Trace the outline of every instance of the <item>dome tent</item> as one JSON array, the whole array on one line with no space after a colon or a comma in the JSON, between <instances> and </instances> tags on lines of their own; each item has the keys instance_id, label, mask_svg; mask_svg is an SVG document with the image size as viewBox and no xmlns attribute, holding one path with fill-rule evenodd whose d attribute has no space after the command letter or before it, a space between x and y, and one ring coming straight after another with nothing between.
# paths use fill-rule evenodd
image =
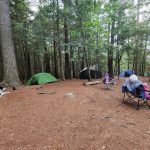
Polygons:
<instances>
[{"instance_id":1,"label":"dome tent","mask_svg":"<svg viewBox=\"0 0 150 150\"><path fill-rule=\"evenodd\" d=\"M127 70L126 70L120 73L119 77L129 77L129 76L134 74L134 70L129 70L131 69Z\"/></svg>"},{"instance_id":2,"label":"dome tent","mask_svg":"<svg viewBox=\"0 0 150 150\"><path fill-rule=\"evenodd\" d=\"M42 72L44 73L39 73L34 75L27 81L27 85L35 85L44 84L54 82L58 81L57 80L57 79L49 73L46 73Z\"/></svg>"}]
</instances>

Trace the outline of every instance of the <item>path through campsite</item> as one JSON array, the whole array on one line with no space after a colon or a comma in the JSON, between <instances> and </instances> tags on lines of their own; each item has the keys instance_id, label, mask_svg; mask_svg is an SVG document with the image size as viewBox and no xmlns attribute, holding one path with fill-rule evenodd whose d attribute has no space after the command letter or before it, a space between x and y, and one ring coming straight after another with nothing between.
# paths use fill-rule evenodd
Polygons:
<instances>
[{"instance_id":1,"label":"path through campsite","mask_svg":"<svg viewBox=\"0 0 150 150\"><path fill-rule=\"evenodd\" d=\"M37 86L33 86L23 87L15 91L10 91L10 93L0 98L0 150L105 150L150 150L150 109L143 107L137 111L133 105L122 104L122 99L121 86L124 79L120 79L117 84L114 90L108 90L104 89L104 85L102 84L102 80L100 80L101 84L90 86L83 86L83 81L79 80L74 80L60 81L56 83L44 85L43 87ZM48 91L48 93L44 92L40 93L42 91Z\"/></svg>"}]
</instances>

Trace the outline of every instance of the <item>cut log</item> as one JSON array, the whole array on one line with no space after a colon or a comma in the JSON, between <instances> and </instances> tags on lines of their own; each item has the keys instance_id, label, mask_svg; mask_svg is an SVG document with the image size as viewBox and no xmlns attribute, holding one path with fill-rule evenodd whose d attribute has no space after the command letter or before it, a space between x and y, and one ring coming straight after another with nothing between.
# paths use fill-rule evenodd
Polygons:
<instances>
[{"instance_id":1,"label":"cut log","mask_svg":"<svg viewBox=\"0 0 150 150\"><path fill-rule=\"evenodd\" d=\"M53 94L57 92L54 91L41 91L36 94Z\"/></svg>"},{"instance_id":2,"label":"cut log","mask_svg":"<svg viewBox=\"0 0 150 150\"><path fill-rule=\"evenodd\" d=\"M94 81L90 82L84 82L83 85L86 86L91 85L95 85L100 83L100 81Z\"/></svg>"}]
</instances>

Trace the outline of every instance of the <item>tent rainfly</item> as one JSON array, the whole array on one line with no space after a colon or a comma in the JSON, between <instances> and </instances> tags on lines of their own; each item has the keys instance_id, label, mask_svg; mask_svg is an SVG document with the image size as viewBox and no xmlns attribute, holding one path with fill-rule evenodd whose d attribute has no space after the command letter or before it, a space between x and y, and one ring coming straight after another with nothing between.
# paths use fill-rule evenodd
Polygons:
<instances>
[{"instance_id":1,"label":"tent rainfly","mask_svg":"<svg viewBox=\"0 0 150 150\"><path fill-rule=\"evenodd\" d=\"M126 70L122 72L121 72L119 76L120 77L128 77L133 74L134 74L134 71L132 70Z\"/></svg>"},{"instance_id":2,"label":"tent rainfly","mask_svg":"<svg viewBox=\"0 0 150 150\"><path fill-rule=\"evenodd\" d=\"M44 84L54 82L58 81L57 80L57 79L49 73L39 73L34 75L27 81L27 85L35 85Z\"/></svg>"}]
</instances>

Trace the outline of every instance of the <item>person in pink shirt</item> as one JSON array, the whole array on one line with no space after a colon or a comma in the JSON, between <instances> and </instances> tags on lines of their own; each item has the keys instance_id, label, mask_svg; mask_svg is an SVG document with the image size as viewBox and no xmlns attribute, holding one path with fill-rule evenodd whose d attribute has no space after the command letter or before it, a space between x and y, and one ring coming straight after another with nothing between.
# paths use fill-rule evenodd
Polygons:
<instances>
[{"instance_id":1,"label":"person in pink shirt","mask_svg":"<svg viewBox=\"0 0 150 150\"><path fill-rule=\"evenodd\" d=\"M148 84L146 83L143 84L145 92L145 97L150 100L150 92L149 94L150 91L148 89Z\"/></svg>"}]
</instances>

